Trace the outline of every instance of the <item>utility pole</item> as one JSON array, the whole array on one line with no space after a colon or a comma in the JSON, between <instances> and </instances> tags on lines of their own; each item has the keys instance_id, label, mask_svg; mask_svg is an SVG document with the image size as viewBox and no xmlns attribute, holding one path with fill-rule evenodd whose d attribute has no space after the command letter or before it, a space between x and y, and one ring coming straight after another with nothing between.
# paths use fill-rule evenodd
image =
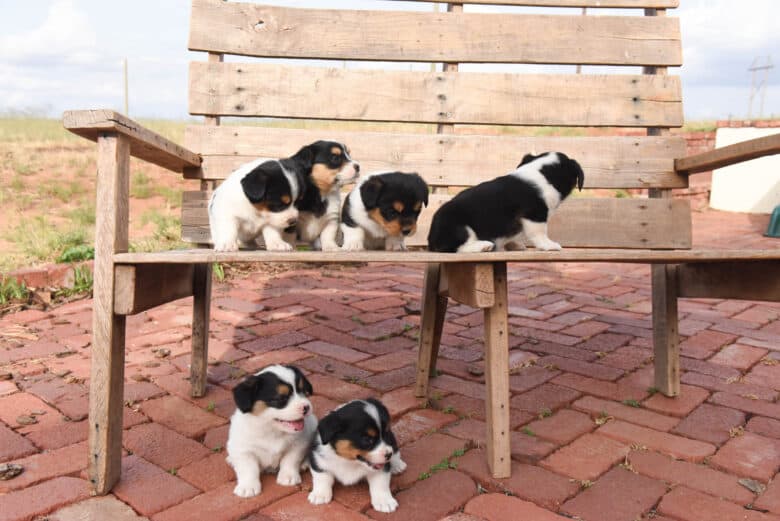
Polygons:
<instances>
[{"instance_id":1,"label":"utility pole","mask_svg":"<svg viewBox=\"0 0 780 521\"><path fill-rule=\"evenodd\" d=\"M128 105L129 105L128 80L128 62L127 58L124 58L123 63L124 90L124 115L129 117Z\"/></svg>"},{"instance_id":2,"label":"utility pole","mask_svg":"<svg viewBox=\"0 0 780 521\"><path fill-rule=\"evenodd\" d=\"M751 80L751 89L749 98L748 119L752 118L753 101L757 94L761 92L760 108L758 118L762 117L766 92L766 83L769 71L774 68L770 54L762 66L759 62L762 57L756 57L753 61L751 65L747 70L752 73Z\"/></svg>"}]
</instances>

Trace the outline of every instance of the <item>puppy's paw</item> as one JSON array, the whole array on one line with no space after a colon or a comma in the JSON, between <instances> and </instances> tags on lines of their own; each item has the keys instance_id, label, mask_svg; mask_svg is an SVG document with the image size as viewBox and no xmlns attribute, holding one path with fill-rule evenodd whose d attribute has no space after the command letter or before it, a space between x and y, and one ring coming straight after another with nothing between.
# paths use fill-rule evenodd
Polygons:
<instances>
[{"instance_id":1,"label":"puppy's paw","mask_svg":"<svg viewBox=\"0 0 780 521\"><path fill-rule=\"evenodd\" d=\"M315 505L328 504L332 499L332 491L320 491L312 490L308 496L308 500L311 504Z\"/></svg>"},{"instance_id":2,"label":"puppy's paw","mask_svg":"<svg viewBox=\"0 0 780 521\"><path fill-rule=\"evenodd\" d=\"M284 486L292 486L297 485L301 483L301 477L299 473L293 470L280 470L277 476L277 483Z\"/></svg>"},{"instance_id":3,"label":"puppy's paw","mask_svg":"<svg viewBox=\"0 0 780 521\"><path fill-rule=\"evenodd\" d=\"M261 492L261 485L259 480L247 483L238 483L234 489L234 494L240 497L244 498L248 498L253 497L257 495Z\"/></svg>"},{"instance_id":4,"label":"puppy's paw","mask_svg":"<svg viewBox=\"0 0 780 521\"><path fill-rule=\"evenodd\" d=\"M237 241L232 242L215 242L214 247L215 252L234 252L239 250L239 245Z\"/></svg>"},{"instance_id":5,"label":"puppy's paw","mask_svg":"<svg viewBox=\"0 0 780 521\"><path fill-rule=\"evenodd\" d=\"M547 251L558 251L562 250L562 248L560 244L549 239L545 241L539 246L539 249Z\"/></svg>"},{"instance_id":6,"label":"puppy's paw","mask_svg":"<svg viewBox=\"0 0 780 521\"><path fill-rule=\"evenodd\" d=\"M321 247L321 251L328 252L339 251L342 249L335 243L330 244L328 243L324 243Z\"/></svg>"},{"instance_id":7,"label":"puppy's paw","mask_svg":"<svg viewBox=\"0 0 780 521\"><path fill-rule=\"evenodd\" d=\"M350 243L345 242L342 248L342 250L349 251L362 251L364 250L364 246L362 243L358 242L348 242Z\"/></svg>"},{"instance_id":8,"label":"puppy's paw","mask_svg":"<svg viewBox=\"0 0 780 521\"><path fill-rule=\"evenodd\" d=\"M406 251L407 249L403 241L393 241L391 242L386 242L385 249L387 251Z\"/></svg>"},{"instance_id":9,"label":"puppy's paw","mask_svg":"<svg viewBox=\"0 0 780 521\"><path fill-rule=\"evenodd\" d=\"M280 241L275 241L266 243L266 249L269 251L293 251L293 245L282 240L278 240Z\"/></svg>"},{"instance_id":10,"label":"puppy's paw","mask_svg":"<svg viewBox=\"0 0 780 521\"><path fill-rule=\"evenodd\" d=\"M385 513L390 513L395 511L398 507L398 503L396 499L389 493L379 495L371 498L372 507L377 511Z\"/></svg>"},{"instance_id":11,"label":"puppy's paw","mask_svg":"<svg viewBox=\"0 0 780 521\"><path fill-rule=\"evenodd\" d=\"M391 459L391 465L390 469L392 474L399 474L405 471L408 465L399 457Z\"/></svg>"}]
</instances>

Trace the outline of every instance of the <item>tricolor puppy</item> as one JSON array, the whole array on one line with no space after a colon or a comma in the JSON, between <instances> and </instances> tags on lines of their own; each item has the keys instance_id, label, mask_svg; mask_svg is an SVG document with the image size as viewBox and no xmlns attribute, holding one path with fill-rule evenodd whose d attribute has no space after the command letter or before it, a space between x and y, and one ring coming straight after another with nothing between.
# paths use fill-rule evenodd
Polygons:
<instances>
[{"instance_id":1,"label":"tricolor puppy","mask_svg":"<svg viewBox=\"0 0 780 521\"><path fill-rule=\"evenodd\" d=\"M288 251L293 249L293 244L286 242L282 236L284 230L296 225L299 211L294 205L304 194L306 176L311 167L300 152L290 158L284 159L267 159L261 158L241 166L229 175L212 194L208 208L211 237L216 251L236 251L241 247L257 247L261 235L267 250Z\"/></svg>"},{"instance_id":2,"label":"tricolor puppy","mask_svg":"<svg viewBox=\"0 0 780 521\"><path fill-rule=\"evenodd\" d=\"M311 384L297 367L292 366L271 365L248 377L234 388L233 393L237 409L231 418L227 446L227 461L233 468L238 479L233 493L241 497L253 497L261 492L260 472L278 469L277 482L282 485L291 486L301 483L300 471L317 428L317 420L312 412L312 405L308 398L313 392Z\"/></svg>"},{"instance_id":3,"label":"tricolor puppy","mask_svg":"<svg viewBox=\"0 0 780 521\"><path fill-rule=\"evenodd\" d=\"M448 252L478 252L496 250L525 249L525 238L535 247L542 250L560 250L561 246L547 236L547 221L551 214L575 187L582 189L585 176L579 164L561 152L549 152L536 156L529 154L524 157L517 169L509 174L477 185L461 192L439 208L433 218L428 238L428 246L431 251Z\"/></svg>"},{"instance_id":4,"label":"tricolor puppy","mask_svg":"<svg viewBox=\"0 0 780 521\"><path fill-rule=\"evenodd\" d=\"M307 499L314 505L331 502L334 480L346 485L352 485L364 479L368 482L372 507L379 512L394 512L398 505L390 490L391 475L405 471L406 463L402 461L396 440L390 428L390 416L384 405L375 399L349 401L324 417L320 423L310 452L309 459L312 475L312 490Z\"/></svg>"},{"instance_id":5,"label":"tricolor puppy","mask_svg":"<svg viewBox=\"0 0 780 521\"><path fill-rule=\"evenodd\" d=\"M303 195L294 205L300 211L296 228L297 238L312 245L316 249L330 251L339 250L337 239L339 227L339 215L341 204L341 187L356 181L361 166L350 157L348 148L343 144L331 141L317 141L301 150L297 155L305 157L308 173L305 177L306 185Z\"/></svg>"},{"instance_id":6,"label":"tricolor puppy","mask_svg":"<svg viewBox=\"0 0 780 521\"><path fill-rule=\"evenodd\" d=\"M396 251L405 249L404 238L415 232L417 219L423 206L428 204L428 186L420 176L415 173L387 172L371 174L362 178L346 198L342 212L343 249L348 250L381 249Z\"/></svg>"}]
</instances>

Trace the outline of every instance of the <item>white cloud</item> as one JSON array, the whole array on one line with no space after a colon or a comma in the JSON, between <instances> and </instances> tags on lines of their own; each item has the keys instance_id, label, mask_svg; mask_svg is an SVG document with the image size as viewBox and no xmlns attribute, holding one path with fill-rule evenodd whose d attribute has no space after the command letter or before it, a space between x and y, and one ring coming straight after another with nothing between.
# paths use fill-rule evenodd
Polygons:
<instances>
[{"instance_id":1,"label":"white cloud","mask_svg":"<svg viewBox=\"0 0 780 521\"><path fill-rule=\"evenodd\" d=\"M37 27L28 32L7 35L0 37L0 53L6 63L47 63L53 61L78 64L93 63L97 60L97 38L87 15L76 8L72 0L57 0L50 7L44 21Z\"/></svg>"}]
</instances>

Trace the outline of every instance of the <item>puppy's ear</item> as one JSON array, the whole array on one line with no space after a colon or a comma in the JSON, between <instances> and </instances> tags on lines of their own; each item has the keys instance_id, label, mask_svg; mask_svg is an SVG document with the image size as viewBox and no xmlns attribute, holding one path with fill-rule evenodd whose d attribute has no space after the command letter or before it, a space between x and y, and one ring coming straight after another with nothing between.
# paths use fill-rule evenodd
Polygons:
<instances>
[{"instance_id":1,"label":"puppy's ear","mask_svg":"<svg viewBox=\"0 0 780 521\"><path fill-rule=\"evenodd\" d=\"M539 156L533 156L535 155L529 153L524 156L521 161L517 166L517 168L532 161L538 157Z\"/></svg>"},{"instance_id":2,"label":"puppy's ear","mask_svg":"<svg viewBox=\"0 0 780 521\"><path fill-rule=\"evenodd\" d=\"M366 209L372 209L376 207L382 190L385 184L379 176L373 176L361 185L360 191L363 202Z\"/></svg>"},{"instance_id":3,"label":"puppy's ear","mask_svg":"<svg viewBox=\"0 0 780 521\"><path fill-rule=\"evenodd\" d=\"M265 198L267 187L267 183L270 173L265 165L262 164L247 174L241 181L242 188L246 196L251 203L259 203Z\"/></svg>"},{"instance_id":4,"label":"puppy's ear","mask_svg":"<svg viewBox=\"0 0 780 521\"><path fill-rule=\"evenodd\" d=\"M315 148L318 142L306 146L302 148L294 155L290 158L297 162L308 172L313 167L315 156Z\"/></svg>"},{"instance_id":5,"label":"puppy's ear","mask_svg":"<svg viewBox=\"0 0 780 521\"><path fill-rule=\"evenodd\" d=\"M414 180L415 199L422 202L427 207L429 200L429 188L427 184L422 177L415 173L411 174Z\"/></svg>"},{"instance_id":6,"label":"puppy's ear","mask_svg":"<svg viewBox=\"0 0 780 521\"><path fill-rule=\"evenodd\" d=\"M336 435L344 429L344 423L338 414L331 413L324 417L318 424L318 432L323 444L328 444L333 440Z\"/></svg>"},{"instance_id":7,"label":"puppy's ear","mask_svg":"<svg viewBox=\"0 0 780 521\"><path fill-rule=\"evenodd\" d=\"M257 390L262 387L262 379L255 376L250 376L236 386L233 390L234 401L238 409L243 413L247 413L252 411L255 401Z\"/></svg>"}]
</instances>

